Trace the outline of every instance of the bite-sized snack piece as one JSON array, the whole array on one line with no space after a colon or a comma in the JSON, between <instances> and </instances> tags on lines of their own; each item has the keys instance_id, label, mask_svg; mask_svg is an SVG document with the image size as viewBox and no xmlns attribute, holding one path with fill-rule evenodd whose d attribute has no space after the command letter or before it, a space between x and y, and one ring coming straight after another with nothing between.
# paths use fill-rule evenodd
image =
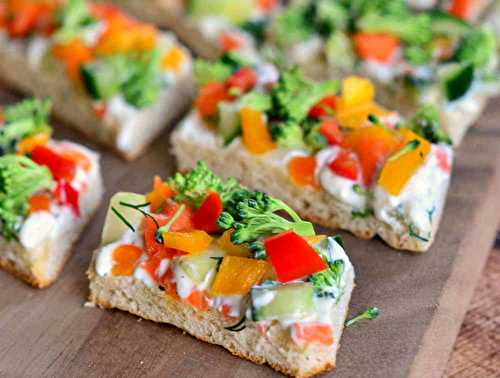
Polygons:
<instances>
[{"instance_id":1,"label":"bite-sized snack piece","mask_svg":"<svg viewBox=\"0 0 500 378\"><path fill-rule=\"evenodd\" d=\"M172 30L191 48L199 55L205 58L217 58L223 53L228 51L237 50L249 58L257 58L256 52L258 47L264 40L266 27L274 13L280 9L282 0L185 0L111 0L111 2L116 4L140 18Z\"/></svg>"},{"instance_id":2,"label":"bite-sized snack piece","mask_svg":"<svg viewBox=\"0 0 500 378\"><path fill-rule=\"evenodd\" d=\"M120 192L112 197L102 236L102 246L95 251L88 273L90 281L90 301L102 307L121 309L153 321L170 323L205 341L223 346L234 354L260 364L266 363L289 376L306 377L334 367L354 282L354 269L345 252L340 238L316 235L312 224L303 220L283 202L260 192L249 191L231 178L225 182L211 172L203 162L198 162L195 169L185 174L178 173L166 182L155 176L153 190L145 195Z\"/></svg>"},{"instance_id":3,"label":"bite-sized snack piece","mask_svg":"<svg viewBox=\"0 0 500 378\"><path fill-rule=\"evenodd\" d=\"M190 54L171 34L160 31L151 25L137 21L109 5L99 5L83 0L58 1L54 0L9 0L0 5L0 77L10 85L25 92L54 99L54 114L96 140L112 148L127 159L132 159L138 156L166 125L178 116L191 100L192 87Z\"/></svg>"},{"instance_id":4,"label":"bite-sized snack piece","mask_svg":"<svg viewBox=\"0 0 500 378\"><path fill-rule=\"evenodd\" d=\"M200 86L194 109L172 134L172 147L181 169L193 167L198 159L204 159L209 167L222 176L234 176L248 186L258 190L263 190L287 202L303 216L324 226L349 230L359 237L370 238L377 234L393 247L413 251L426 251L433 242L444 205L450 176L452 157L451 140L440 124L438 111L428 104L406 120L374 102L375 89L371 81L357 76L349 76L341 82L341 95L337 94L339 84L335 81L315 83L304 78L300 70L294 69L280 73L270 64L251 66L238 65L226 57L219 62L203 64L210 68L197 73L220 71L219 81L198 75Z\"/></svg>"},{"instance_id":5,"label":"bite-sized snack piece","mask_svg":"<svg viewBox=\"0 0 500 378\"><path fill-rule=\"evenodd\" d=\"M0 266L33 286L41 288L49 285L57 279L70 255L73 245L100 203L103 190L98 154L80 145L65 141L56 141L51 138L51 129L47 122L51 102L38 100L26 100L18 104L4 108L0 114Z\"/></svg>"},{"instance_id":6,"label":"bite-sized snack piece","mask_svg":"<svg viewBox=\"0 0 500 378\"><path fill-rule=\"evenodd\" d=\"M269 29L269 44L282 52L284 56L278 61L302 66L308 75L317 78L338 78L354 73L371 78L378 87L379 99L383 105L390 106L398 103L398 111L409 117L424 103L434 103L438 108L442 125L449 134L454 144L459 144L467 130L479 117L489 97L499 92L497 42L492 28L486 25L477 26L467 21L469 11L474 13L481 1L454 1L451 7L418 11L410 9L404 0L387 0L346 2L316 1L296 1L275 18Z\"/></svg>"}]
</instances>

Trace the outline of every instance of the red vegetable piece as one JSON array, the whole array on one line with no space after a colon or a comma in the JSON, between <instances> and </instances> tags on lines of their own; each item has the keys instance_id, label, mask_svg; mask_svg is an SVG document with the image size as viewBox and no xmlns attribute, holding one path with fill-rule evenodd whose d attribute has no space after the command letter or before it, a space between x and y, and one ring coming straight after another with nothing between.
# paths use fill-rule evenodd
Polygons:
<instances>
[{"instance_id":1,"label":"red vegetable piece","mask_svg":"<svg viewBox=\"0 0 500 378\"><path fill-rule=\"evenodd\" d=\"M321 123L320 128L320 132L327 140L328 144L333 145L340 145L343 140L343 135L336 121L332 119L326 119Z\"/></svg>"},{"instance_id":2,"label":"red vegetable piece","mask_svg":"<svg viewBox=\"0 0 500 378\"><path fill-rule=\"evenodd\" d=\"M60 204L65 205L70 207L70 208L76 216L80 216L79 199L79 193L72 185L65 181L59 181L55 189L55 196Z\"/></svg>"},{"instance_id":3,"label":"red vegetable piece","mask_svg":"<svg viewBox=\"0 0 500 378\"><path fill-rule=\"evenodd\" d=\"M330 96L327 96L320 100L317 104L313 106L309 112L309 117L314 118L319 118L327 116L331 116L336 107L336 98L335 94Z\"/></svg>"},{"instance_id":4,"label":"red vegetable piece","mask_svg":"<svg viewBox=\"0 0 500 378\"><path fill-rule=\"evenodd\" d=\"M243 67L236 72L226 80L226 85L231 89L236 88L242 93L244 93L251 89L257 82L257 76L254 70L248 67Z\"/></svg>"},{"instance_id":5,"label":"red vegetable piece","mask_svg":"<svg viewBox=\"0 0 500 378\"><path fill-rule=\"evenodd\" d=\"M358 164L354 154L350 152L345 150L341 150L334 160L329 164L329 167L332 172L338 175L351 180L357 180L358 176Z\"/></svg>"},{"instance_id":6,"label":"red vegetable piece","mask_svg":"<svg viewBox=\"0 0 500 378\"><path fill-rule=\"evenodd\" d=\"M40 165L48 167L56 181L64 180L68 182L72 181L74 177L76 169L76 165L75 162L62 156L62 155L56 152L49 147L40 145L38 145L33 149L31 158L35 162Z\"/></svg>"},{"instance_id":7,"label":"red vegetable piece","mask_svg":"<svg viewBox=\"0 0 500 378\"><path fill-rule=\"evenodd\" d=\"M223 210L223 204L221 198L217 192L212 192L207 195L205 199L201 205L194 213L193 217L193 221L195 228L211 233L220 231L220 227L216 224L219 217Z\"/></svg>"},{"instance_id":8,"label":"red vegetable piece","mask_svg":"<svg viewBox=\"0 0 500 378\"><path fill-rule=\"evenodd\" d=\"M193 214L191 210L188 206L185 206L184 211L179 215L175 221L170 227L169 231L175 232L186 231L190 231L196 229L193 220ZM181 204L175 202L167 205L165 209L165 212L167 216L167 219L170 219L177 211Z\"/></svg>"},{"instance_id":9,"label":"red vegetable piece","mask_svg":"<svg viewBox=\"0 0 500 378\"><path fill-rule=\"evenodd\" d=\"M327 268L326 264L322 259L307 242L306 240L290 230L271 237L264 240L264 246L268 257L275 270L278 281L283 282L287 282L305 277L323 270Z\"/></svg>"}]
</instances>

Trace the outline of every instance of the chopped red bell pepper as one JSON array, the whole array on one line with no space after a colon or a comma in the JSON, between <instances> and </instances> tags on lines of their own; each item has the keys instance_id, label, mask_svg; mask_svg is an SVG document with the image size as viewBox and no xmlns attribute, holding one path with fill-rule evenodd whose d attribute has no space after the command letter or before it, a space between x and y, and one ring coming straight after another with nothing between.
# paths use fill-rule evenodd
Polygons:
<instances>
[{"instance_id":1,"label":"chopped red bell pepper","mask_svg":"<svg viewBox=\"0 0 500 378\"><path fill-rule=\"evenodd\" d=\"M330 95L332 96L327 96L322 99L315 105L311 108L308 115L312 118L319 118L327 116L331 116L336 107L336 102L337 100L335 95Z\"/></svg>"},{"instance_id":2,"label":"chopped red bell pepper","mask_svg":"<svg viewBox=\"0 0 500 378\"><path fill-rule=\"evenodd\" d=\"M222 52L226 52L234 50L236 50L242 47L243 43L243 41L237 36L235 36L229 33L222 33L219 38L219 45Z\"/></svg>"},{"instance_id":3,"label":"chopped red bell pepper","mask_svg":"<svg viewBox=\"0 0 500 378\"><path fill-rule=\"evenodd\" d=\"M218 218L223 211L223 204L221 198L217 192L210 192L206 197L201 205L194 213L193 217L193 221L195 228L211 233L217 232L221 230L217 223Z\"/></svg>"},{"instance_id":4,"label":"chopped red bell pepper","mask_svg":"<svg viewBox=\"0 0 500 378\"><path fill-rule=\"evenodd\" d=\"M51 27L52 15L53 11L49 5L47 4L33 2L22 7L12 18L8 24L8 28L9 34L13 37L24 37L29 34L32 30L36 28L42 31Z\"/></svg>"},{"instance_id":5,"label":"chopped red bell pepper","mask_svg":"<svg viewBox=\"0 0 500 378\"><path fill-rule=\"evenodd\" d=\"M177 218L174 223L170 226L169 231L175 232L188 231L195 229L195 226L193 220L193 213L189 207L186 205L183 211ZM181 204L174 202L166 205L165 212L169 220L177 211Z\"/></svg>"},{"instance_id":6,"label":"chopped red bell pepper","mask_svg":"<svg viewBox=\"0 0 500 378\"><path fill-rule=\"evenodd\" d=\"M450 172L451 168L450 160L448 155L445 150L439 147L436 150L436 155L438 166L443 172L448 173Z\"/></svg>"},{"instance_id":7,"label":"chopped red bell pepper","mask_svg":"<svg viewBox=\"0 0 500 378\"><path fill-rule=\"evenodd\" d=\"M473 18L475 12L479 4L478 0L453 0L450 8L449 13L456 17L464 20L469 21Z\"/></svg>"},{"instance_id":8,"label":"chopped red bell pepper","mask_svg":"<svg viewBox=\"0 0 500 378\"><path fill-rule=\"evenodd\" d=\"M358 176L358 164L354 154L350 152L345 150L341 150L333 161L329 165L330 170L334 173L345 178L352 180L357 180Z\"/></svg>"},{"instance_id":9,"label":"chopped red bell pepper","mask_svg":"<svg viewBox=\"0 0 500 378\"><path fill-rule=\"evenodd\" d=\"M57 200L61 205L65 205L70 207L70 208L76 216L80 216L79 197L79 192L69 183L65 181L59 181L55 189L55 196Z\"/></svg>"},{"instance_id":10,"label":"chopped red bell pepper","mask_svg":"<svg viewBox=\"0 0 500 378\"><path fill-rule=\"evenodd\" d=\"M283 282L287 282L305 277L323 270L327 268L326 264L323 260L306 241L306 240L291 230L268 238L264 240L264 246L268 257L275 270L278 281Z\"/></svg>"},{"instance_id":11,"label":"chopped red bell pepper","mask_svg":"<svg viewBox=\"0 0 500 378\"><path fill-rule=\"evenodd\" d=\"M256 72L252 69L248 67L243 67L236 72L226 80L226 84L229 89L239 89L240 93L244 93L251 89L255 85L257 81L257 77Z\"/></svg>"},{"instance_id":12,"label":"chopped red bell pepper","mask_svg":"<svg viewBox=\"0 0 500 378\"><path fill-rule=\"evenodd\" d=\"M31 157L33 161L40 165L48 167L56 181L64 180L68 182L72 181L75 175L76 169L76 163L70 159L66 158L49 147L40 145L38 145L33 149Z\"/></svg>"},{"instance_id":13,"label":"chopped red bell pepper","mask_svg":"<svg viewBox=\"0 0 500 378\"><path fill-rule=\"evenodd\" d=\"M320 126L320 132L327 140L328 144L333 145L341 145L343 139L343 135L341 131L339 126L335 120L331 119L325 119Z\"/></svg>"},{"instance_id":14,"label":"chopped red bell pepper","mask_svg":"<svg viewBox=\"0 0 500 378\"><path fill-rule=\"evenodd\" d=\"M228 88L225 83L215 82L209 82L199 89L198 95L195 101L195 106L202 118L206 118L211 117L217 114L218 110L218 106L220 102L225 101L230 101L234 98L229 94Z\"/></svg>"}]
</instances>

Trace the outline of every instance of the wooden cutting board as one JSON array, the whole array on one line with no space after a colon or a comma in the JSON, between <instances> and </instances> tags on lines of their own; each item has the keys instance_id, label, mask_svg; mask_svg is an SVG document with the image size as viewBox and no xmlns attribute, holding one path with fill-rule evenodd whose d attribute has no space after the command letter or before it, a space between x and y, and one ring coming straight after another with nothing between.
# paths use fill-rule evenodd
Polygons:
<instances>
[{"instance_id":1,"label":"wooden cutting board","mask_svg":"<svg viewBox=\"0 0 500 378\"><path fill-rule=\"evenodd\" d=\"M338 370L324 376L349 377L440 377L494 237L500 213L500 100L490 105L486 114L469 134L458 152L451 186L442 224L435 244L427 254L420 255L396 252L377 240L362 241L344 234L347 249L357 270L357 286L353 294L350 316L369 306L378 306L382 313L376 321L362 323L346 330L338 358ZM62 275L56 284L45 290L32 289L4 272L0 272L0 377L40 376L97 377L107 376L230 377L267 377L278 376L269 367L256 365L233 356L222 348L201 342L168 325L159 325L119 311L109 311L85 307L88 281L85 275L91 252L98 244L107 202L112 193L119 190L144 192L149 190L154 173L165 177L174 172L175 162L170 154L168 132L158 140L144 157L134 163L127 163L98 147L88 143L79 135L57 125L56 137L73 139L100 149L107 190L104 204L84 233ZM4 91L0 96L0 103L16 100Z\"/></svg>"}]
</instances>

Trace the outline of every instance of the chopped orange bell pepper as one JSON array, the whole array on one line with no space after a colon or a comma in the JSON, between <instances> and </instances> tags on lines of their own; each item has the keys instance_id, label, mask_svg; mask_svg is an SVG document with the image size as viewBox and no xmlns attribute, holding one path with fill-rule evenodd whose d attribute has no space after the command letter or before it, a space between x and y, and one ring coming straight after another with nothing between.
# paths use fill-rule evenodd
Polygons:
<instances>
[{"instance_id":1,"label":"chopped orange bell pepper","mask_svg":"<svg viewBox=\"0 0 500 378\"><path fill-rule=\"evenodd\" d=\"M310 323L294 323L292 326L292 337L294 341L298 344L317 343L325 345L332 345L334 341L332 327L328 324L316 322Z\"/></svg>"},{"instance_id":2,"label":"chopped orange bell pepper","mask_svg":"<svg viewBox=\"0 0 500 378\"><path fill-rule=\"evenodd\" d=\"M28 203L29 201L29 214L31 214L38 211L48 211L50 208L50 203L51 199L49 195L46 193L42 193L38 194L35 194L30 197Z\"/></svg>"},{"instance_id":3,"label":"chopped orange bell pepper","mask_svg":"<svg viewBox=\"0 0 500 378\"><path fill-rule=\"evenodd\" d=\"M112 255L112 259L114 264L112 268L112 274L116 276L128 276L132 275L137 264L142 254L142 249L135 245L129 244L125 244L119 246L113 250Z\"/></svg>"},{"instance_id":4,"label":"chopped orange bell pepper","mask_svg":"<svg viewBox=\"0 0 500 378\"><path fill-rule=\"evenodd\" d=\"M247 258L236 256L225 256L220 266L211 289L211 296L224 295L246 295L254 285L258 284L269 269L269 265L266 261Z\"/></svg>"},{"instance_id":5,"label":"chopped orange bell pepper","mask_svg":"<svg viewBox=\"0 0 500 378\"><path fill-rule=\"evenodd\" d=\"M56 58L62 61L65 66L68 76L75 82L80 82L81 78L80 69L81 65L92 60L92 52L90 48L84 45L82 41L78 39L75 39L67 43L55 45L53 48L53 52Z\"/></svg>"},{"instance_id":6,"label":"chopped orange bell pepper","mask_svg":"<svg viewBox=\"0 0 500 378\"><path fill-rule=\"evenodd\" d=\"M347 134L344 142L344 146L351 149L357 154L361 167L363 175L363 181L366 186L370 186L378 169L385 161L390 154L391 154L400 146L401 140L395 133L388 129L378 126L371 126L353 130L352 132Z\"/></svg>"},{"instance_id":7,"label":"chopped orange bell pepper","mask_svg":"<svg viewBox=\"0 0 500 378\"><path fill-rule=\"evenodd\" d=\"M382 63L388 63L394 55L399 45L399 38L390 34L378 33L356 33L353 37L354 46L357 53L362 59L373 60Z\"/></svg>"},{"instance_id":8,"label":"chopped orange bell pepper","mask_svg":"<svg viewBox=\"0 0 500 378\"><path fill-rule=\"evenodd\" d=\"M342 81L341 96L337 104L337 111L342 111L352 107L363 104L367 104L373 101L375 96L375 88L373 84L370 80L356 76L349 76Z\"/></svg>"},{"instance_id":9,"label":"chopped orange bell pepper","mask_svg":"<svg viewBox=\"0 0 500 378\"><path fill-rule=\"evenodd\" d=\"M316 168L316 160L314 156L298 156L291 159L288 164L288 171L293 183L298 186L310 186L316 189L319 189L319 184L316 178L315 172Z\"/></svg>"},{"instance_id":10,"label":"chopped orange bell pepper","mask_svg":"<svg viewBox=\"0 0 500 378\"><path fill-rule=\"evenodd\" d=\"M209 82L199 89L198 95L195 101L195 107L199 113L202 118L210 117L216 115L218 111L218 104L223 101L230 101L232 98L229 93L228 89L224 83L214 82Z\"/></svg>"},{"instance_id":11,"label":"chopped orange bell pepper","mask_svg":"<svg viewBox=\"0 0 500 378\"><path fill-rule=\"evenodd\" d=\"M146 199L150 204L150 208L152 212L157 212L164 205L166 200L174 195L174 192L167 183L162 180L160 176L155 176L153 184L153 190L146 195Z\"/></svg>"},{"instance_id":12,"label":"chopped orange bell pepper","mask_svg":"<svg viewBox=\"0 0 500 378\"><path fill-rule=\"evenodd\" d=\"M162 59L161 65L164 70L170 70L175 72L179 72L185 59L184 52L178 46L174 46L166 53Z\"/></svg>"},{"instance_id":13,"label":"chopped orange bell pepper","mask_svg":"<svg viewBox=\"0 0 500 378\"><path fill-rule=\"evenodd\" d=\"M17 154L24 155L32 152L35 147L39 145L46 145L50 137L50 132L42 132L23 139L18 143L17 150Z\"/></svg>"},{"instance_id":14,"label":"chopped orange bell pepper","mask_svg":"<svg viewBox=\"0 0 500 378\"><path fill-rule=\"evenodd\" d=\"M208 310L209 306L206 294L203 291L193 290L189 295L184 301L188 303L194 307L202 311L204 311Z\"/></svg>"},{"instance_id":15,"label":"chopped orange bell pepper","mask_svg":"<svg viewBox=\"0 0 500 378\"><path fill-rule=\"evenodd\" d=\"M269 131L265 123L265 116L260 112L248 107L243 107L240 111L241 120L242 126L243 142L250 152L254 154L262 154L270 151L276 148Z\"/></svg>"},{"instance_id":16,"label":"chopped orange bell pepper","mask_svg":"<svg viewBox=\"0 0 500 378\"><path fill-rule=\"evenodd\" d=\"M471 21L475 14L481 2L477 0L453 0L451 6L449 10L450 14L467 21Z\"/></svg>"},{"instance_id":17,"label":"chopped orange bell pepper","mask_svg":"<svg viewBox=\"0 0 500 378\"><path fill-rule=\"evenodd\" d=\"M378 183L382 188L392 195L396 196L399 195L406 184L424 162L431 148L431 146L429 142L408 129L402 129L403 140L402 147L387 160L381 172Z\"/></svg>"},{"instance_id":18,"label":"chopped orange bell pepper","mask_svg":"<svg viewBox=\"0 0 500 378\"><path fill-rule=\"evenodd\" d=\"M211 243L213 238L209 234L204 231L198 230L192 230L194 231L176 232L172 232L170 231L163 233L164 246L184 252L192 254L201 252L205 250Z\"/></svg>"},{"instance_id":19,"label":"chopped orange bell pepper","mask_svg":"<svg viewBox=\"0 0 500 378\"><path fill-rule=\"evenodd\" d=\"M251 254L249 248L245 245L237 245L231 242L231 235L234 230L230 229L224 232L221 237L217 238L217 243L221 249L223 249L226 254L229 255L245 257L250 257Z\"/></svg>"},{"instance_id":20,"label":"chopped orange bell pepper","mask_svg":"<svg viewBox=\"0 0 500 378\"><path fill-rule=\"evenodd\" d=\"M369 114L372 114L378 117L382 117L386 116L390 114L386 109L373 102L366 103L349 107L340 107L336 114L336 118L339 123L343 128L352 129L360 128L366 126Z\"/></svg>"}]
</instances>

